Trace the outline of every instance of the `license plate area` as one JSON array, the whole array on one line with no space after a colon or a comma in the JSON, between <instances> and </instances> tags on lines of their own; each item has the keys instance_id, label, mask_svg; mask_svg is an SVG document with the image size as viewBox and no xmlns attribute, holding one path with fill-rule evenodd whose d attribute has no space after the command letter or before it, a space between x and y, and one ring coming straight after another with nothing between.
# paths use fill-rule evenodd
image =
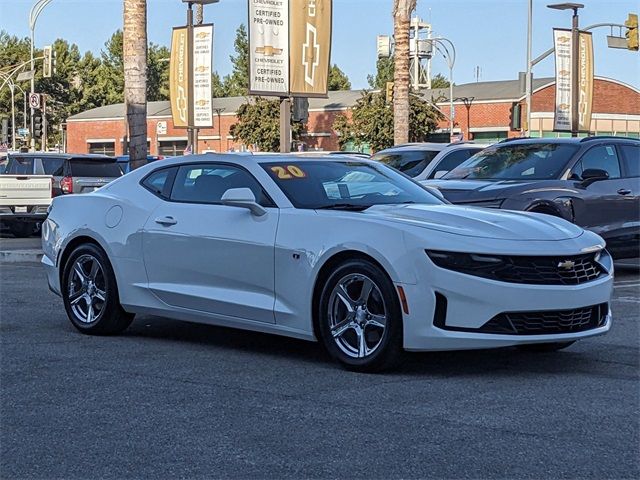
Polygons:
<instances>
[{"instance_id":1,"label":"license plate area","mask_svg":"<svg viewBox=\"0 0 640 480\"><path fill-rule=\"evenodd\" d=\"M15 213L27 213L28 209L26 206L16 206L14 209Z\"/></svg>"}]
</instances>

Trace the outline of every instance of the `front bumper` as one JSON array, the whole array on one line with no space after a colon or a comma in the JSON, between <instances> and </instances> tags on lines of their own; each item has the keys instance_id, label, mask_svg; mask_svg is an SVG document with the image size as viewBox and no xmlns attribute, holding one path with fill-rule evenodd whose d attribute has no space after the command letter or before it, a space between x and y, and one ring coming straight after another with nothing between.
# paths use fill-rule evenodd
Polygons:
<instances>
[{"instance_id":1,"label":"front bumper","mask_svg":"<svg viewBox=\"0 0 640 480\"><path fill-rule=\"evenodd\" d=\"M429 261L425 261L425 265L419 269L419 276L417 284L402 284L408 303L409 314L404 316L404 347L408 350L451 350L495 348L524 344L572 341L606 333L611 327L611 312L607 312L600 326L586 330L568 333L550 333L531 335L484 333L477 331L494 317L507 312L563 311L610 303L613 285L613 272L611 271L595 280L578 285L539 285L508 283L473 276L437 267ZM445 329L434 325L436 309L436 292L446 298Z\"/></svg>"}]
</instances>

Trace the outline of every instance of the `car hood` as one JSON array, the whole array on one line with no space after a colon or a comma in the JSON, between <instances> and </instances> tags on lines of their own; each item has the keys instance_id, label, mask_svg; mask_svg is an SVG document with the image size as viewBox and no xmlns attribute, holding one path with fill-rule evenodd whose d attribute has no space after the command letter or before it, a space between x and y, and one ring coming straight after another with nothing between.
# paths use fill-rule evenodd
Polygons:
<instances>
[{"instance_id":1,"label":"car hood","mask_svg":"<svg viewBox=\"0 0 640 480\"><path fill-rule=\"evenodd\" d=\"M540 180L533 181L511 180L488 181L486 180L434 180L430 181L422 181L421 184L436 188L441 191L444 197L449 201L453 203L460 203L492 200L505 197L509 195L508 191L516 189L525 189L530 186L540 186Z\"/></svg>"},{"instance_id":2,"label":"car hood","mask_svg":"<svg viewBox=\"0 0 640 480\"><path fill-rule=\"evenodd\" d=\"M401 204L403 205L376 205L360 213L368 216L381 218L386 220L448 233L473 237L520 241L553 241L570 239L578 237L583 234L583 229L560 218L540 214L451 205Z\"/></svg>"}]
</instances>

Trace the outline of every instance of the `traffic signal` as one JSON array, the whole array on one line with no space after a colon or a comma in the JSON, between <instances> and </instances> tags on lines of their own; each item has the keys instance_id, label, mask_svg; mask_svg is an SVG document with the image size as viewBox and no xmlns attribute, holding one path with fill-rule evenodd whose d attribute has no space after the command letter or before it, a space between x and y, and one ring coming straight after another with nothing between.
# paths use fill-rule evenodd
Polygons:
<instances>
[{"instance_id":1,"label":"traffic signal","mask_svg":"<svg viewBox=\"0 0 640 480\"><path fill-rule=\"evenodd\" d=\"M627 49L635 51L639 51L639 44L638 21L638 15L630 13L627 20L624 25L627 27L625 34L627 41Z\"/></svg>"},{"instance_id":2,"label":"traffic signal","mask_svg":"<svg viewBox=\"0 0 640 480\"><path fill-rule=\"evenodd\" d=\"M42 115L40 111L34 111L33 118L33 138L37 138L42 137L43 133L43 122Z\"/></svg>"},{"instance_id":3,"label":"traffic signal","mask_svg":"<svg viewBox=\"0 0 640 480\"><path fill-rule=\"evenodd\" d=\"M306 123L308 120L309 114L308 110L309 106L308 98L304 97L294 97L293 101L293 105L292 120L298 122Z\"/></svg>"},{"instance_id":4,"label":"traffic signal","mask_svg":"<svg viewBox=\"0 0 640 480\"><path fill-rule=\"evenodd\" d=\"M386 103L388 104L392 104L393 102L394 88L394 82L387 82L386 85Z\"/></svg>"},{"instance_id":5,"label":"traffic signal","mask_svg":"<svg viewBox=\"0 0 640 480\"><path fill-rule=\"evenodd\" d=\"M521 130L521 123L522 113L521 115L522 105L518 102L513 102L510 111L509 120L510 130Z\"/></svg>"},{"instance_id":6,"label":"traffic signal","mask_svg":"<svg viewBox=\"0 0 640 480\"><path fill-rule=\"evenodd\" d=\"M50 78L52 75L52 46L45 46L43 50L43 78Z\"/></svg>"}]
</instances>

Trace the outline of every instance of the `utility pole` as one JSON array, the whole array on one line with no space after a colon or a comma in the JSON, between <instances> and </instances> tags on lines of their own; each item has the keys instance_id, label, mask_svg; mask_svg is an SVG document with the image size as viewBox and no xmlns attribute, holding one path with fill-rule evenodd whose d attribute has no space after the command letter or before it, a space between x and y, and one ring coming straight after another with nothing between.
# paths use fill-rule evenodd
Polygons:
<instances>
[{"instance_id":1,"label":"utility pole","mask_svg":"<svg viewBox=\"0 0 640 480\"><path fill-rule=\"evenodd\" d=\"M280 153L289 153L291 150L291 101L289 97L280 97Z\"/></svg>"}]
</instances>

